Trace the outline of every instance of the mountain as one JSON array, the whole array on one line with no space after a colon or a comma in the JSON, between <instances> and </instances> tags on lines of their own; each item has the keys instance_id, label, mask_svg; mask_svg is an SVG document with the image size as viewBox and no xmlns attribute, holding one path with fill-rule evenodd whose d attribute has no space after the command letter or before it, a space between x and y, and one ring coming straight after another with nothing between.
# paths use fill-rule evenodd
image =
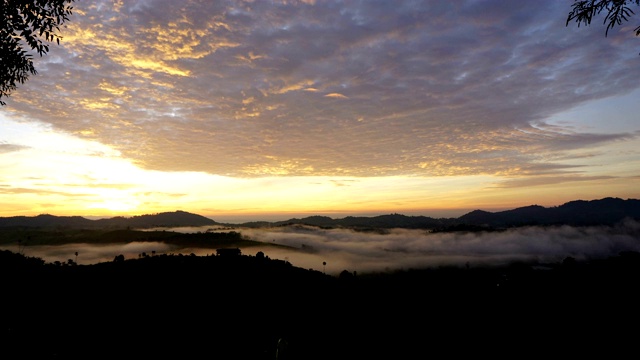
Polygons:
<instances>
[{"instance_id":1,"label":"mountain","mask_svg":"<svg viewBox=\"0 0 640 360\"><path fill-rule=\"evenodd\" d=\"M572 201L556 207L545 207L538 205L532 205L499 212L490 212L478 209L456 218L433 218L425 216L408 216L400 214L392 214L369 217L350 216L336 219L324 216L312 216L275 222L259 221L236 224L219 223L207 217L183 211L167 212L149 215L92 220L77 216L55 216L46 214L30 217L24 216L0 217L0 227L26 227L91 229L104 228L111 229L196 226L213 226L248 227L252 228L297 225L305 225L328 228L339 227L360 230L389 229L394 228L423 229L435 231L472 231L482 229L495 229L520 226L535 225L547 226L552 225L591 226L600 225L613 225L627 218L640 221L640 200L609 197L590 201L580 200Z\"/></svg>"},{"instance_id":2,"label":"mountain","mask_svg":"<svg viewBox=\"0 0 640 360\"><path fill-rule=\"evenodd\" d=\"M203 216L183 211L177 211L173 212L166 212L150 215L145 215L135 216L128 218L119 217L108 219L103 219L95 220L96 224L101 227L121 227L140 228L163 227L199 226L209 226L218 225L220 224L211 219Z\"/></svg>"},{"instance_id":3,"label":"mountain","mask_svg":"<svg viewBox=\"0 0 640 360\"><path fill-rule=\"evenodd\" d=\"M89 228L94 226L94 221L78 216L57 216L46 214L42 214L33 217L25 216L4 217L0 217L0 227L29 227L46 228L57 227L80 228Z\"/></svg>"},{"instance_id":4,"label":"mountain","mask_svg":"<svg viewBox=\"0 0 640 360\"><path fill-rule=\"evenodd\" d=\"M144 215L129 217L116 217L105 219L92 220L77 216L68 217L66 216L55 216L46 214L30 217L24 216L4 217L0 217L0 227L23 227L46 228L69 228L92 229L102 228L113 229L136 228L167 227L196 226L207 226L220 225L219 223L207 217L178 210L174 212L166 212L149 215Z\"/></svg>"},{"instance_id":5,"label":"mountain","mask_svg":"<svg viewBox=\"0 0 640 360\"><path fill-rule=\"evenodd\" d=\"M340 227L366 229L395 228L422 229L429 229L452 225L456 223L455 219L439 219L423 216L409 216L398 214L390 214L371 217L358 217L350 216L339 219L334 219L322 216L311 216L300 219L294 218L289 220L271 223L270 226L283 226L296 224L323 227Z\"/></svg>"},{"instance_id":6,"label":"mountain","mask_svg":"<svg viewBox=\"0 0 640 360\"><path fill-rule=\"evenodd\" d=\"M494 213L478 210L473 211L458 218L461 223L468 225L478 225L494 227L509 227L531 225L569 225L576 226L599 225L613 225L627 218L640 220L640 200L634 199L624 199L608 197L603 199L588 201L580 200L572 201L556 207L547 208L537 205L528 206Z\"/></svg>"},{"instance_id":7,"label":"mountain","mask_svg":"<svg viewBox=\"0 0 640 360\"><path fill-rule=\"evenodd\" d=\"M499 212L490 212L482 210L475 210L457 218L434 218L423 216L409 216L398 214L393 214L370 217L349 217L334 219L323 216L312 216L299 219L295 218L284 221L270 223L260 222L241 224L241 226L256 227L298 225L306 225L322 227L337 227L350 228L358 230L399 228L420 229L428 229L434 231L467 231L490 230L511 227L534 225L548 226L553 225L570 225L574 226L601 225L613 225L627 218L640 220L640 200L607 197L602 199L589 201L580 200L572 201L556 207L544 207L537 204Z\"/></svg>"}]
</instances>

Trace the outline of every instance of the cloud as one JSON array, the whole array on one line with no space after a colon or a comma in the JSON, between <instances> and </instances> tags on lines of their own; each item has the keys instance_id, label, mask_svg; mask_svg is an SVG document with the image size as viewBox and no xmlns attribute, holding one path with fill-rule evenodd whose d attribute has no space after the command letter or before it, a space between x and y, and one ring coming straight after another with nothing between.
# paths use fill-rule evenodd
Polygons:
<instances>
[{"instance_id":1,"label":"cloud","mask_svg":"<svg viewBox=\"0 0 640 360\"><path fill-rule=\"evenodd\" d=\"M0 142L0 154L18 151L29 148L27 146L14 144L9 144Z\"/></svg>"},{"instance_id":2,"label":"cloud","mask_svg":"<svg viewBox=\"0 0 640 360\"><path fill-rule=\"evenodd\" d=\"M348 97L342 94L338 93L332 93L324 95L324 97L332 98L343 99L348 99Z\"/></svg>"},{"instance_id":3,"label":"cloud","mask_svg":"<svg viewBox=\"0 0 640 360\"><path fill-rule=\"evenodd\" d=\"M65 196L89 196L88 194L82 195L84 194L73 194L65 192L59 191L46 190L35 188L22 188L11 187L7 188L0 188L0 194L34 194L40 196L54 195Z\"/></svg>"},{"instance_id":4,"label":"cloud","mask_svg":"<svg viewBox=\"0 0 640 360\"><path fill-rule=\"evenodd\" d=\"M581 261L599 259L617 255L623 251L640 251L640 245L637 240L640 235L640 222L629 220L612 227L575 227L567 226L515 228L500 232L458 233L430 233L424 230L394 229L382 232L360 232L344 229L323 229L305 226L291 226L261 229L238 228L234 230L253 240L269 244L287 245L291 250L265 246L242 248L242 254L254 256L259 250L271 258L289 261L295 266L322 271L336 275L345 270L362 273L369 272L401 270L447 266L469 266L473 267L506 265L516 261L537 262L541 265L560 262L569 256ZM48 261L66 261L76 250L80 253L78 263L85 264L112 260L117 254L124 254L126 258L136 258L141 252L160 254L164 253L205 256L216 252L211 249L179 248L160 243L131 243L126 245L116 244L107 246L103 245L76 244L60 246L34 246L25 248L26 255L39 257ZM201 228L174 228L169 230L183 232L207 231L211 227ZM224 228L216 231L229 231Z\"/></svg>"},{"instance_id":5,"label":"cloud","mask_svg":"<svg viewBox=\"0 0 640 360\"><path fill-rule=\"evenodd\" d=\"M510 179L504 180L497 184L497 187L506 188L512 188L523 187L527 188L533 186L540 186L552 184L569 183L587 181L596 181L612 179L615 177L611 176L587 176L575 175L573 176L541 176L528 178Z\"/></svg>"},{"instance_id":6,"label":"cloud","mask_svg":"<svg viewBox=\"0 0 640 360\"><path fill-rule=\"evenodd\" d=\"M76 261L75 252L78 252L77 263L83 265L112 261L118 255L122 254L127 259L136 259L141 253L146 253L150 255L154 252L161 253L171 253L173 247L164 243L150 242L135 242L124 244L104 244L100 245L83 243L54 246L45 245L39 246L29 246L27 244L18 249L17 245L12 247L4 245L3 249L22 253L26 256L40 258L49 263L57 261L65 263L70 259Z\"/></svg>"},{"instance_id":7,"label":"cloud","mask_svg":"<svg viewBox=\"0 0 640 360\"><path fill-rule=\"evenodd\" d=\"M629 221L614 228L596 227L579 228L566 226L554 227L530 227L518 228L496 233L438 233L434 234L418 230L397 229L391 230L387 233L377 234L338 229L323 230L309 227L290 227L266 230L242 230L243 235L256 240L287 245L310 252L316 259L324 257L328 264L335 262L352 271L376 271L445 266L461 266L469 262L471 266L502 265L515 261L561 262L568 255L580 260L594 259L617 255L621 251L638 251L640 247L634 239L640 230L640 226L637 222ZM308 259L301 259L300 266L318 268L318 263L314 264L308 263ZM343 270L332 265L333 272Z\"/></svg>"},{"instance_id":8,"label":"cloud","mask_svg":"<svg viewBox=\"0 0 640 360\"><path fill-rule=\"evenodd\" d=\"M56 129L105 144L143 168L167 171L197 171L237 177L257 177L269 175L376 176L515 175L527 169L560 174L573 168L571 151L606 143L630 141L638 135L624 132L611 134L586 133L548 124L549 116L592 100L628 93L638 88L639 67L627 65L637 57L633 36L614 35L605 39L601 29L580 29L564 26L569 5L551 0L521 3L504 1L412 2L369 2L297 1L251 2L240 1L186 2L152 0L143 2L99 1L75 4L76 12L63 32L63 42L35 64L41 71L15 93L4 111L50 124ZM326 97L347 100L328 103ZM568 161L553 161L565 155Z\"/></svg>"}]
</instances>

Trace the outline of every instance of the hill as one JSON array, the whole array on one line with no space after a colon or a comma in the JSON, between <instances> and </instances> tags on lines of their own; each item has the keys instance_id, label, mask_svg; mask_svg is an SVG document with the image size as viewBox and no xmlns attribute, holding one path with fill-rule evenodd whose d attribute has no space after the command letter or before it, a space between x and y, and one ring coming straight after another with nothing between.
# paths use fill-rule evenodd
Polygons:
<instances>
[{"instance_id":1,"label":"hill","mask_svg":"<svg viewBox=\"0 0 640 360\"><path fill-rule=\"evenodd\" d=\"M361 230L398 228L425 229L440 231L447 231L479 229L485 230L532 225L548 226L553 225L591 226L598 225L613 225L625 219L631 219L640 220L640 200L613 198L609 197L597 200L588 201L580 200L569 202L556 207L544 207L537 205L527 206L505 211L491 212L480 210L475 210L457 218L441 218L437 219L424 216L409 216L398 214L394 214L369 217L349 217L334 219L327 217L313 216L300 219L296 218L280 222L266 223L254 223L242 224L250 227L263 226L283 226L295 224L308 225L322 227L340 227L357 229Z\"/></svg>"},{"instance_id":2,"label":"hill","mask_svg":"<svg viewBox=\"0 0 640 360\"><path fill-rule=\"evenodd\" d=\"M174 212L167 212L129 217L116 217L105 219L92 220L78 216L57 216L45 214L30 217L26 216L0 217L0 227L22 227L45 228L92 229L117 229L136 228L140 229L157 227L210 226L221 225L212 219L199 215L179 210Z\"/></svg>"},{"instance_id":3,"label":"hill","mask_svg":"<svg viewBox=\"0 0 640 360\"><path fill-rule=\"evenodd\" d=\"M494 213L478 210L466 214L458 218L459 222L468 225L480 225L494 227L509 227L531 225L570 225L574 226L599 225L612 225L628 218L631 219L640 220L640 200L614 198L610 198L588 201L580 200L572 201L556 207L547 208L537 205L528 206Z\"/></svg>"},{"instance_id":4,"label":"hill","mask_svg":"<svg viewBox=\"0 0 640 360\"><path fill-rule=\"evenodd\" d=\"M128 228L145 229L156 227L199 227L204 226L249 227L256 228L295 225L307 225L328 228L338 227L366 231L395 228L422 229L437 231L449 231L477 229L488 230L492 229L532 225L548 226L557 225L585 226L592 225L613 225L625 219L640 220L640 200L607 197L602 199L588 201L582 200L571 201L556 207L547 207L532 205L499 212L490 212L478 209L456 218L435 218L424 216L408 216L400 214L392 214L369 217L350 216L336 219L324 216L312 216L275 222L257 221L238 224L220 223L210 218L183 211L179 211L129 217L115 217L107 219L90 220L80 216L55 216L46 214L30 217L26 216L0 217L0 228L15 227L85 229L124 229Z\"/></svg>"}]
</instances>

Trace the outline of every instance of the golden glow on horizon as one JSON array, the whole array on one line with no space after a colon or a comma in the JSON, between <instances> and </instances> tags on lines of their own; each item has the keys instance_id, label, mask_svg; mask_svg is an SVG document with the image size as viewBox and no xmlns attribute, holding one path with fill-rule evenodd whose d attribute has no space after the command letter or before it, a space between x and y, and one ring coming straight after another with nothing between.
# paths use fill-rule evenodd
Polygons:
<instances>
[{"instance_id":1,"label":"golden glow on horizon","mask_svg":"<svg viewBox=\"0 0 640 360\"><path fill-rule=\"evenodd\" d=\"M96 212L96 209L99 213L106 210L112 213L125 213L130 214L131 212L138 213L139 202L130 198L117 201L119 200L105 200L99 203L87 204L88 213L92 214Z\"/></svg>"},{"instance_id":2,"label":"golden glow on horizon","mask_svg":"<svg viewBox=\"0 0 640 360\"><path fill-rule=\"evenodd\" d=\"M282 161L275 156L264 156L274 164L271 168L260 165L246 171L270 175L253 178L233 178L197 172L166 172L141 169L110 147L57 131L44 124L0 118L1 127L11 130L10 143L19 147L0 157L0 172L3 176L0 193L0 216L37 215L43 213L86 216L129 216L179 210L188 211L213 218L235 216L256 220L270 219L279 214L282 220L302 214L335 215L401 213L445 218L460 209L496 211L530 205L555 206L576 199L595 199L627 192L630 185L629 178L607 176L606 165L601 176L568 174L531 177L508 174L480 175L461 175L464 171L432 177L406 176L379 177L313 176L313 169L308 169L310 176L286 176L289 170L301 165L292 161ZM639 159L621 149L619 157L630 163L630 168L637 168ZM584 157L585 163L593 162L597 156Z\"/></svg>"},{"instance_id":3,"label":"golden glow on horizon","mask_svg":"<svg viewBox=\"0 0 640 360\"><path fill-rule=\"evenodd\" d=\"M289 177L231 178L200 173L151 171L140 169L114 151L103 146L42 128L37 127L28 129L34 133L24 139L37 139L39 144L48 144L46 148L36 149L33 141L10 157L0 157L0 174L17 174L13 177L5 175L3 185L0 189L0 216L35 215L42 213L61 215L100 216L130 216L168 211L183 210L207 216L240 216L271 217L275 215L322 214L393 213L421 213L428 216L439 217L434 211L450 212L456 209L502 209L535 204L554 206L573 199L607 196L613 182L607 181L608 187L604 192L598 180L583 181L579 189L571 181L550 185L541 185L545 191L544 197L533 191L528 195L523 195L522 187L509 188L500 185L503 180L494 176L390 177L329 177L323 176ZM621 189L629 185L621 178L617 183ZM11 126L24 127L29 125L7 122ZM101 156L94 155L99 148Z\"/></svg>"}]
</instances>

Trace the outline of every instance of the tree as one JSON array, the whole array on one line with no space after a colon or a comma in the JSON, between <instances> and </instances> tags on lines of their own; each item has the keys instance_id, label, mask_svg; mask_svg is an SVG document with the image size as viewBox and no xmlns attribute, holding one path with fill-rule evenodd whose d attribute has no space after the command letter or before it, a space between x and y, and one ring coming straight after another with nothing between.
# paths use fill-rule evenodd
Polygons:
<instances>
[{"instance_id":1,"label":"tree","mask_svg":"<svg viewBox=\"0 0 640 360\"><path fill-rule=\"evenodd\" d=\"M635 14L630 5L640 6L640 0L575 0L571 10L567 17L566 26L568 26L570 22L574 21L578 24L578 28L582 23L586 26L590 25L593 18L605 11L606 15L602 24L606 24L605 37L608 35L609 30L616 26L628 21L631 16ZM640 25L634 29L636 36L640 36Z\"/></svg>"},{"instance_id":2,"label":"tree","mask_svg":"<svg viewBox=\"0 0 640 360\"><path fill-rule=\"evenodd\" d=\"M28 80L29 75L37 75L29 49L38 53L41 57L49 52L48 42L54 42L58 44L62 38L59 34L60 28L69 19L73 8L70 4L76 0L1 0L0 5L0 90L0 105L6 105L2 98L7 97L16 89L18 83L22 84Z\"/></svg>"}]
</instances>

